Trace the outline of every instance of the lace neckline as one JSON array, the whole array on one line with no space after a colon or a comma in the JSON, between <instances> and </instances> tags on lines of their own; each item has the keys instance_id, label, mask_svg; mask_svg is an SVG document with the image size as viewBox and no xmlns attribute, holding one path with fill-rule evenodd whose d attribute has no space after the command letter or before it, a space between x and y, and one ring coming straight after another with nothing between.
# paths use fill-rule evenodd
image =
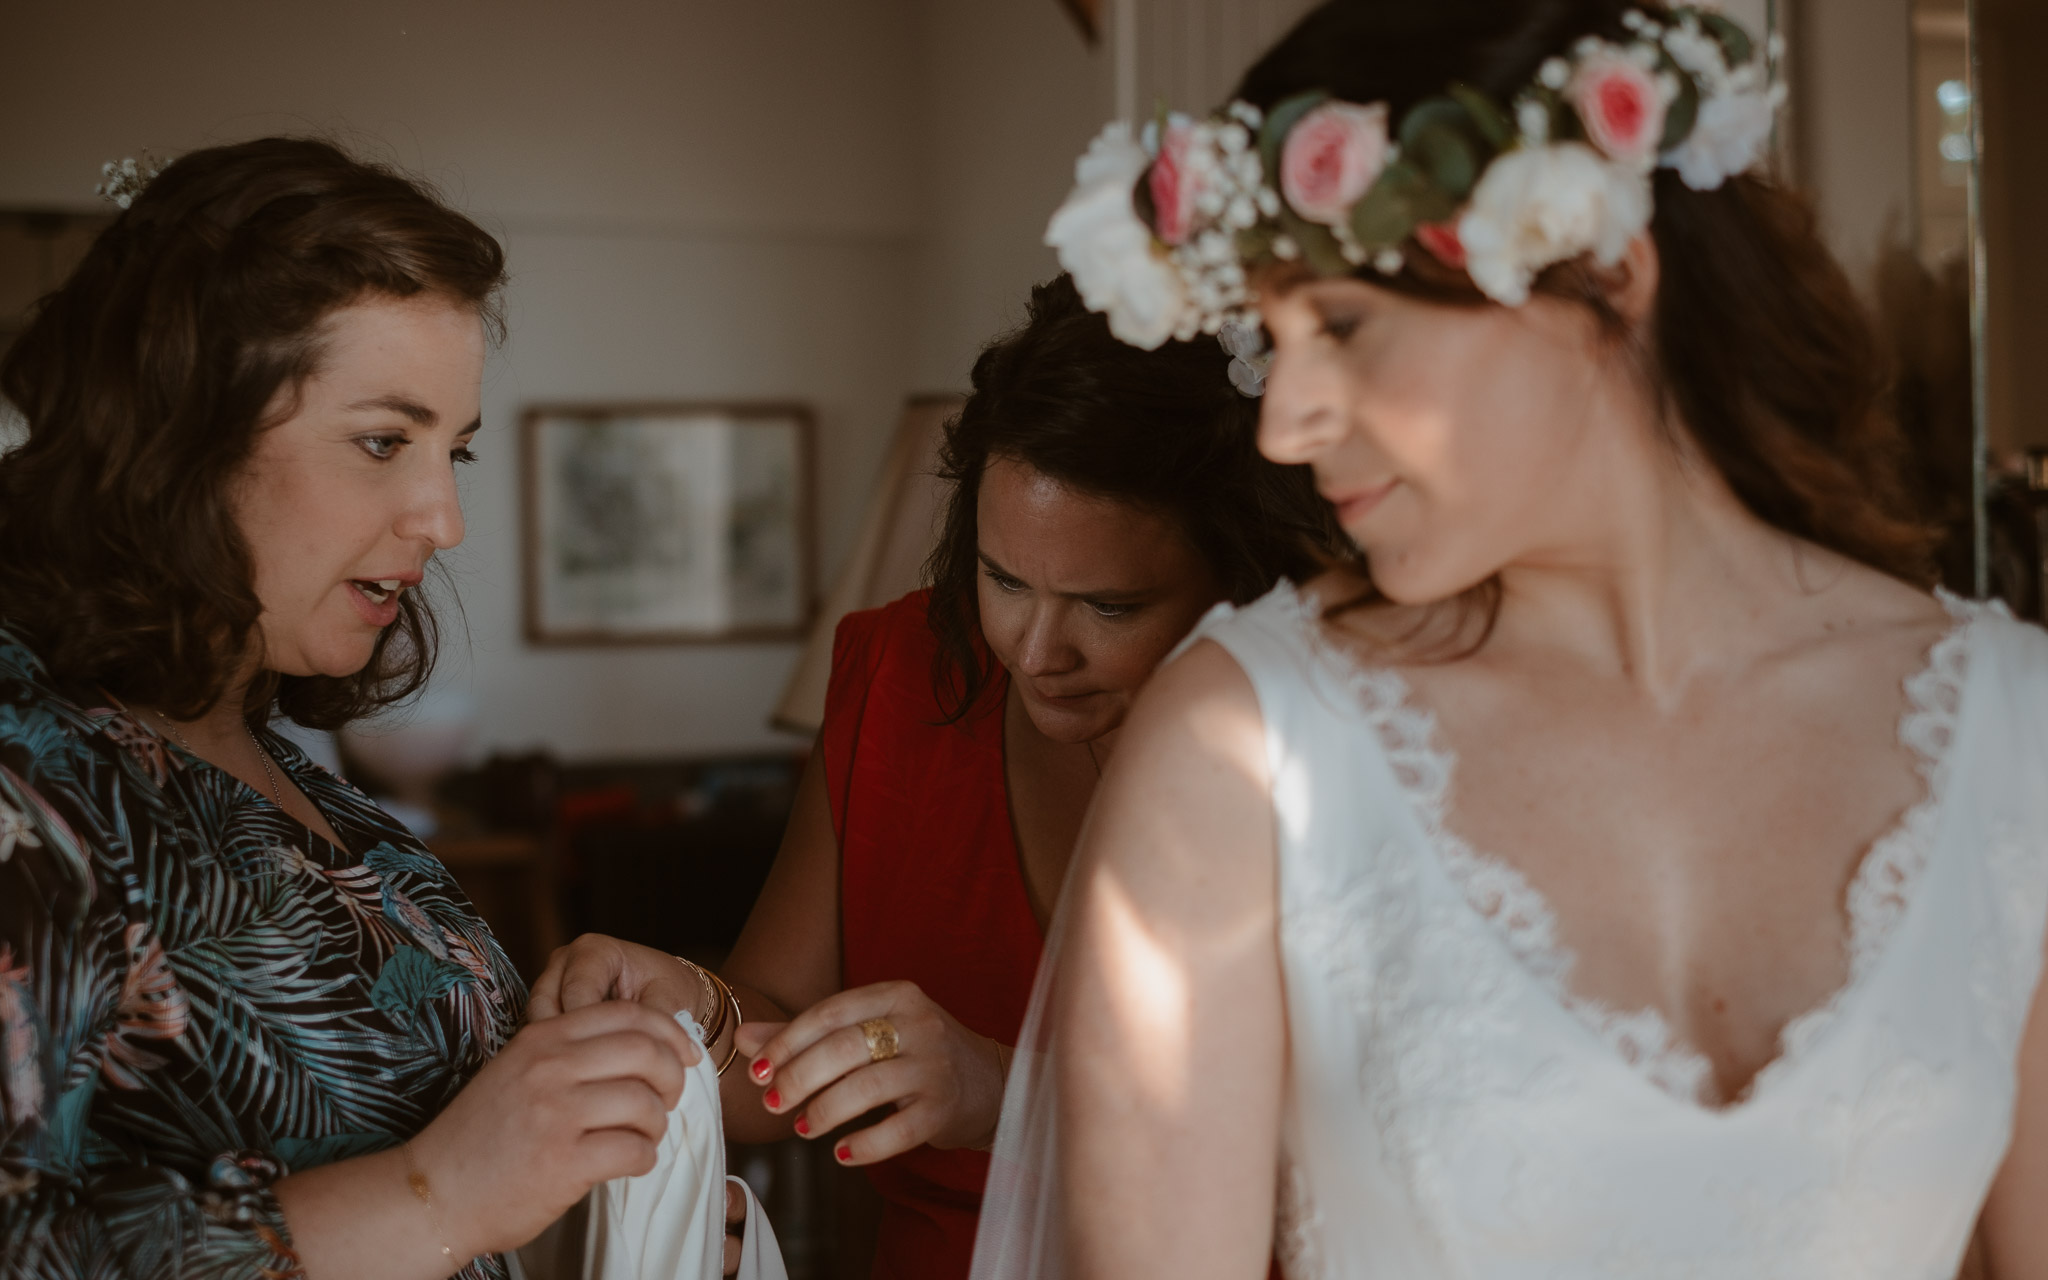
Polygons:
<instances>
[{"instance_id":1,"label":"lace neckline","mask_svg":"<svg viewBox=\"0 0 2048 1280\"><path fill-rule=\"evenodd\" d=\"M1827 999L1783 1025L1776 1054L1734 1098L1715 1096L1711 1059L1677 1036L1659 1009L1621 1010L1571 991L1567 980L1577 957L1558 938L1557 916L1544 895L1509 862L1476 849L1448 828L1448 807L1457 756L1437 741L1435 715L1415 701L1407 679L1392 668L1371 667L1324 641L1318 604L1308 593L1283 583L1286 594L1275 600L1306 640L1312 653L1352 694L1378 738L1393 775L1441 867L1475 917L1504 947L1518 968L1647 1082L1676 1099L1714 1111L1732 1111L1762 1095L1806 1057L1865 984L1904 917L1930 857L1950 771L1948 765L1962 710L1970 624L1985 608L1936 589L1951 623L1933 643L1920 667L1902 682L1906 705L1897 730L1923 781L1923 795L1865 850L1846 893L1848 977Z\"/></svg>"}]
</instances>

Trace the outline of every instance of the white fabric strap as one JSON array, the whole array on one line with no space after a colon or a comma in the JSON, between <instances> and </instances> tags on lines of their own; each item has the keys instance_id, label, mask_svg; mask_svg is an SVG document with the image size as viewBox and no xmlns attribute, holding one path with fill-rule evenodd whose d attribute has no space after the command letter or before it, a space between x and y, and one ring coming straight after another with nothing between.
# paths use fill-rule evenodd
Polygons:
<instances>
[{"instance_id":1,"label":"white fabric strap","mask_svg":"<svg viewBox=\"0 0 2048 1280\"><path fill-rule=\"evenodd\" d=\"M769 1221L752 1191L742 1179L726 1176L718 1078L707 1050L690 1069L681 1101L673 1111L653 1169L638 1177L616 1179L593 1189L584 1268L585 1280L719 1280L723 1273L726 1183L739 1185L747 1205L738 1280L787 1280L786 1270ZM686 1011L675 1017L701 1049L702 1031Z\"/></svg>"},{"instance_id":2,"label":"white fabric strap","mask_svg":"<svg viewBox=\"0 0 2048 1280\"><path fill-rule=\"evenodd\" d=\"M726 1180L740 1189L747 1205L741 1254L736 1280L787 1280L787 1273L778 1243L764 1211L750 1185L737 1176L728 1175Z\"/></svg>"}]
</instances>

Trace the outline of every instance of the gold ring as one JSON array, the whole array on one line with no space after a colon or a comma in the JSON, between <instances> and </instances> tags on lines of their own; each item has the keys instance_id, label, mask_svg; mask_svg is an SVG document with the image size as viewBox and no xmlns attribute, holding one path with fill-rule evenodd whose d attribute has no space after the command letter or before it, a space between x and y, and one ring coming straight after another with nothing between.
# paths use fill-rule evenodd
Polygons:
<instances>
[{"instance_id":1,"label":"gold ring","mask_svg":"<svg viewBox=\"0 0 2048 1280\"><path fill-rule=\"evenodd\" d=\"M859 1026L865 1039L871 1062L878 1063L897 1057L899 1043L897 1030L887 1018L875 1018L861 1022Z\"/></svg>"}]
</instances>

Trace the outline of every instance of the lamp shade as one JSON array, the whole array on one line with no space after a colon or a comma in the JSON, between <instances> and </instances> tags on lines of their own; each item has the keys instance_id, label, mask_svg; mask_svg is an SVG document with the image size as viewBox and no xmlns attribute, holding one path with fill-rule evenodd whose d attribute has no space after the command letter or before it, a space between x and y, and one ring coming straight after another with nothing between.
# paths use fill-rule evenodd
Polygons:
<instances>
[{"instance_id":1,"label":"lamp shade","mask_svg":"<svg viewBox=\"0 0 2048 1280\"><path fill-rule=\"evenodd\" d=\"M909 400L854 544L808 634L802 655L770 720L775 727L813 735L822 724L836 627L847 613L881 606L921 586L922 568L933 547L947 487L935 473L945 423L958 412L963 400L955 395L925 395Z\"/></svg>"}]
</instances>

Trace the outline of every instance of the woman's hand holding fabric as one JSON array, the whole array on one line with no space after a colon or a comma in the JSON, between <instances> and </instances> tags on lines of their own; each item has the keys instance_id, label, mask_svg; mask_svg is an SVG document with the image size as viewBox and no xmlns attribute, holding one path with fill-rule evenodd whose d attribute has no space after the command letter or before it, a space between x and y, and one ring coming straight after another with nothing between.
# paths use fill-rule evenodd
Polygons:
<instances>
[{"instance_id":1,"label":"woman's hand holding fabric","mask_svg":"<svg viewBox=\"0 0 2048 1280\"><path fill-rule=\"evenodd\" d=\"M606 1000L634 1001L668 1017L689 1008L701 1023L715 1011L697 1008L702 1001L702 986L696 976L676 958L656 949L600 934L584 934L554 952L543 974L536 981L529 996L528 1019L534 1023Z\"/></svg>"},{"instance_id":2,"label":"woman's hand holding fabric","mask_svg":"<svg viewBox=\"0 0 2048 1280\"><path fill-rule=\"evenodd\" d=\"M750 1055L749 1077L764 1087L763 1104L771 1113L794 1116L798 1135L819 1138L876 1108L893 1105L894 1113L879 1123L841 1138L834 1148L842 1164L869 1165L927 1143L940 1148L986 1147L994 1134L1000 1114L1003 1086L1002 1059L997 1042L968 1030L911 982L873 984L832 995L783 1025L750 1023L740 1031L740 1051ZM885 1018L897 1032L896 1056L874 1062L862 1022Z\"/></svg>"},{"instance_id":3,"label":"woman's hand holding fabric","mask_svg":"<svg viewBox=\"0 0 2048 1280\"><path fill-rule=\"evenodd\" d=\"M532 1238L600 1182L649 1171L698 1051L674 1019L634 1003L609 1000L523 1028L413 1142L415 1157L444 1208L448 1241L458 1257L509 1250Z\"/></svg>"}]
</instances>

